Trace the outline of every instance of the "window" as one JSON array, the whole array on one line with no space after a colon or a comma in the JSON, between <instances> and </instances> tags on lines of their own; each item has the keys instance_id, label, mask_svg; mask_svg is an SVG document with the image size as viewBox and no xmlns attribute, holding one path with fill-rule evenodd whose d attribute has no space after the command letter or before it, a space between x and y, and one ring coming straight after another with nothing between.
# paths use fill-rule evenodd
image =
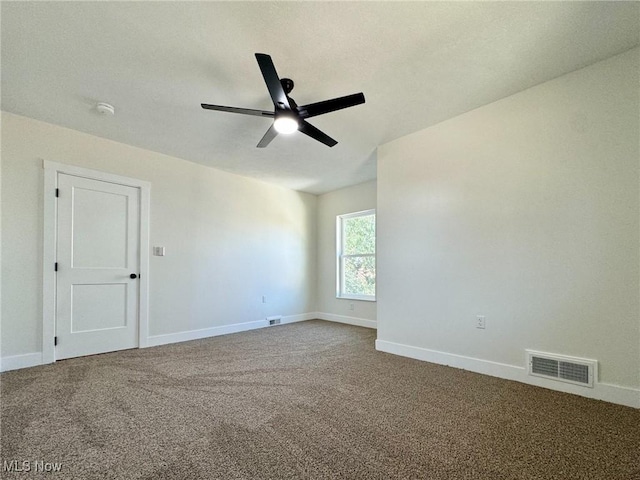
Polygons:
<instances>
[{"instance_id":1,"label":"window","mask_svg":"<svg viewBox=\"0 0 640 480\"><path fill-rule=\"evenodd\" d=\"M376 301L376 262L375 258L376 244L376 220L375 209L337 216L337 297L342 298Z\"/></svg>"}]
</instances>

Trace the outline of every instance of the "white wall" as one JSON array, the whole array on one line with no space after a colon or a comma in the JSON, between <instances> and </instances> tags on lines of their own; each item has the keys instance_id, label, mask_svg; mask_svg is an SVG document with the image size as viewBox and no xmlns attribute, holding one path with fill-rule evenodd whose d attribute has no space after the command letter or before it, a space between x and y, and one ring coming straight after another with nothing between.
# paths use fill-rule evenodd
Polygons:
<instances>
[{"instance_id":1,"label":"white wall","mask_svg":"<svg viewBox=\"0 0 640 480\"><path fill-rule=\"evenodd\" d=\"M118 143L64 128L3 112L2 123L2 354L4 358L40 352L42 343L43 159L151 181L151 245L166 246L166 256L150 258L149 335L156 336L261 320L270 315L296 316L315 312L317 197L266 184L164 155ZM267 295L267 304L262 304L262 295Z\"/></svg>"},{"instance_id":2,"label":"white wall","mask_svg":"<svg viewBox=\"0 0 640 480\"><path fill-rule=\"evenodd\" d=\"M2 277L1 273L2 263L2 216L0 211L0 372L3 371L2 362L3 351L2 348L2 287ZM0 139L0 210L2 203L1 201L2 197L2 169L1 152L1 137ZM2 118L0 115L0 133L2 126Z\"/></svg>"},{"instance_id":3,"label":"white wall","mask_svg":"<svg viewBox=\"0 0 640 480\"><path fill-rule=\"evenodd\" d=\"M336 298L336 216L343 214L372 209L376 209L376 182L373 181L341 189L324 194L318 197L318 235L317 245L318 249L317 284L317 307L320 318L336 321L340 321L365 326L374 327L376 319L376 302L345 299Z\"/></svg>"},{"instance_id":4,"label":"white wall","mask_svg":"<svg viewBox=\"0 0 640 480\"><path fill-rule=\"evenodd\" d=\"M418 357L433 358L487 372L506 372L525 367L525 348L599 360L601 384L617 385L626 402L640 407L640 388L639 175L640 151L639 53L636 49L553 80L382 146L378 153L378 348ZM486 315L487 329L480 330L474 327L476 314ZM581 394L599 396L581 387L576 387Z\"/></svg>"}]
</instances>

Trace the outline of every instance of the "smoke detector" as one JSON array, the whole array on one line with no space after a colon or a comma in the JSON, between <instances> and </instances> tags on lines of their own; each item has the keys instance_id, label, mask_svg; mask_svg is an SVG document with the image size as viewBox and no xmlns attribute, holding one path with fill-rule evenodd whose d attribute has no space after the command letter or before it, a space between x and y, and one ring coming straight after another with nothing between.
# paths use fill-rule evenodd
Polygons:
<instances>
[{"instance_id":1,"label":"smoke detector","mask_svg":"<svg viewBox=\"0 0 640 480\"><path fill-rule=\"evenodd\" d=\"M102 115L109 116L114 115L115 111L114 107L112 105L105 103L101 102L96 105L96 110Z\"/></svg>"}]
</instances>

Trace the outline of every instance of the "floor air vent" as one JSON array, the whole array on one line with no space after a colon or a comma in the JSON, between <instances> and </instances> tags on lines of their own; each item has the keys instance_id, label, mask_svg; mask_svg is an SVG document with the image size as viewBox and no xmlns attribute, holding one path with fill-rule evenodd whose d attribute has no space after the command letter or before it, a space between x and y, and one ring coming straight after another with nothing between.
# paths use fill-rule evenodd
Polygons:
<instances>
[{"instance_id":1,"label":"floor air vent","mask_svg":"<svg viewBox=\"0 0 640 480\"><path fill-rule=\"evenodd\" d=\"M593 360L563 356L527 350L528 364L528 371L529 375L552 379L560 381L589 387L593 387L594 380L596 373L597 362Z\"/></svg>"}]
</instances>

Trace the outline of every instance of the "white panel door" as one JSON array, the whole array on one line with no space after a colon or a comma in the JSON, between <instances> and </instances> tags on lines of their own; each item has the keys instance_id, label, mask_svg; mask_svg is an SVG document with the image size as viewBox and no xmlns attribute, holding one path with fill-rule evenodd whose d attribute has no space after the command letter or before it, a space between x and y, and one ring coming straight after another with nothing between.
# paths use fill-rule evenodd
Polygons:
<instances>
[{"instance_id":1,"label":"white panel door","mask_svg":"<svg viewBox=\"0 0 640 480\"><path fill-rule=\"evenodd\" d=\"M61 359L138 347L138 331L140 204L140 192L138 188L59 173L58 178L57 261L56 358Z\"/></svg>"}]
</instances>

